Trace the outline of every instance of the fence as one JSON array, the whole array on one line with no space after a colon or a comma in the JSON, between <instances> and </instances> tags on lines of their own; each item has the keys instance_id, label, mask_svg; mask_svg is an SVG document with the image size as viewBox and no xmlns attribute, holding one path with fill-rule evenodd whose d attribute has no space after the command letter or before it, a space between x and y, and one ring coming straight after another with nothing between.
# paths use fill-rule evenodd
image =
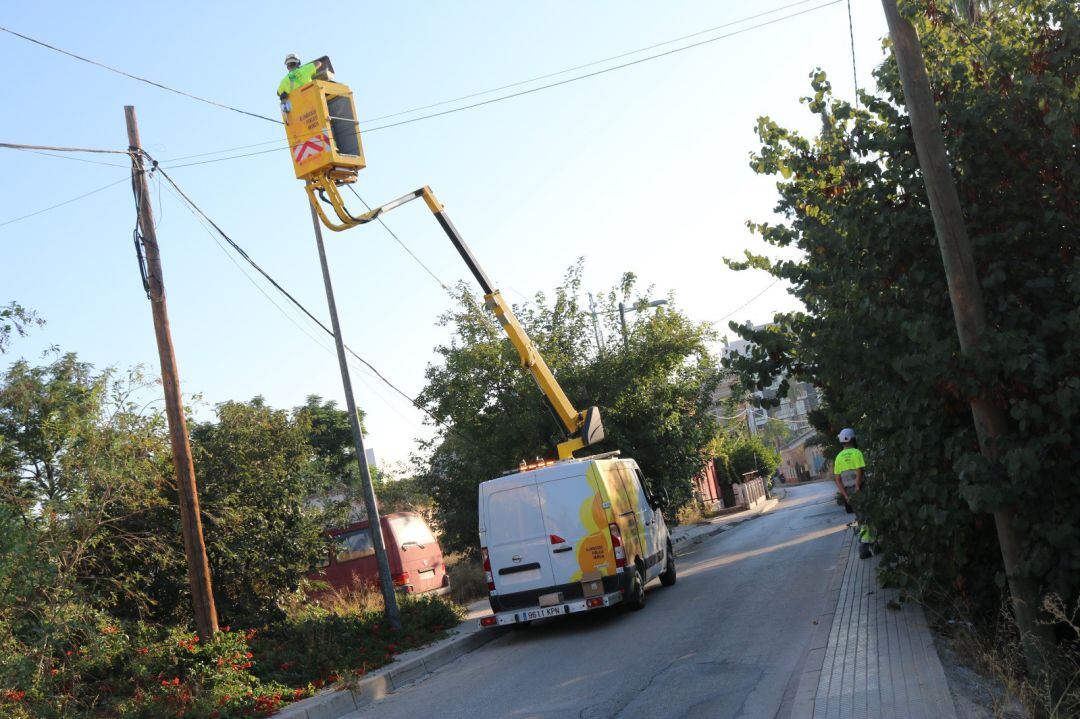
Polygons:
<instances>
[{"instance_id":1,"label":"fence","mask_svg":"<svg viewBox=\"0 0 1080 719\"><path fill-rule=\"evenodd\" d=\"M760 478L756 478L747 481L741 484L733 484L733 488L735 495L735 502L737 507L752 508L766 499L766 493L764 481Z\"/></svg>"}]
</instances>

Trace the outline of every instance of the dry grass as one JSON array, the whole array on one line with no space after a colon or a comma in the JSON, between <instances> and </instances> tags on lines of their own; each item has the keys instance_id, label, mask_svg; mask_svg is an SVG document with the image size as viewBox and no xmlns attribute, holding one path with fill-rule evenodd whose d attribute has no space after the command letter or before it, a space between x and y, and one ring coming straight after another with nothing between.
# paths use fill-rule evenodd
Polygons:
<instances>
[{"instance_id":1,"label":"dry grass","mask_svg":"<svg viewBox=\"0 0 1080 719\"><path fill-rule=\"evenodd\" d=\"M703 512L700 504L694 500L679 508L675 514L675 518L677 526L694 524L703 520L707 517Z\"/></svg>"},{"instance_id":2,"label":"dry grass","mask_svg":"<svg viewBox=\"0 0 1080 719\"><path fill-rule=\"evenodd\" d=\"M382 612L385 606L379 586L375 583L361 578L354 575L351 585L345 588L336 588L324 582L312 582L310 589L317 590L309 595L308 588L303 588L283 602L282 607L287 616L292 617L309 610L313 604L331 614L344 617L367 612Z\"/></svg>"},{"instance_id":3,"label":"dry grass","mask_svg":"<svg viewBox=\"0 0 1080 719\"><path fill-rule=\"evenodd\" d=\"M997 625L993 631L979 631L964 622L954 636L954 646L976 670L1000 684L1009 696L992 696L991 702L995 717L1014 717L1014 699L1020 703L1029 716L1050 719L1062 719L1080 716L1080 604L1070 610L1059 597L1052 595L1044 599L1042 610L1048 621L1066 634L1067 638L1051 650L1052 656L1045 657L1045 664L1053 673L1053 677L1031 675L1024 670L1025 662L1019 635L1009 607L1003 606Z\"/></svg>"},{"instance_id":4,"label":"dry grass","mask_svg":"<svg viewBox=\"0 0 1080 719\"><path fill-rule=\"evenodd\" d=\"M444 557L447 572L450 576L451 588L450 598L459 605L465 606L479 600L487 598L488 592L482 566L479 560L460 554L452 554Z\"/></svg>"}]
</instances>

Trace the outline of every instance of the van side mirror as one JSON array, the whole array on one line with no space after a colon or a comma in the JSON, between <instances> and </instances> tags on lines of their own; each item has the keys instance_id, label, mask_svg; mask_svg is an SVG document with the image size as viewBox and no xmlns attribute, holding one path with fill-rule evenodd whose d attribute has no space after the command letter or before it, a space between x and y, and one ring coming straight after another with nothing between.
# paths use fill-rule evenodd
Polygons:
<instances>
[{"instance_id":1,"label":"van side mirror","mask_svg":"<svg viewBox=\"0 0 1080 719\"><path fill-rule=\"evenodd\" d=\"M664 509L668 507L670 503L668 494L666 489L662 488L657 491L653 492L649 498L651 506L655 509Z\"/></svg>"}]
</instances>

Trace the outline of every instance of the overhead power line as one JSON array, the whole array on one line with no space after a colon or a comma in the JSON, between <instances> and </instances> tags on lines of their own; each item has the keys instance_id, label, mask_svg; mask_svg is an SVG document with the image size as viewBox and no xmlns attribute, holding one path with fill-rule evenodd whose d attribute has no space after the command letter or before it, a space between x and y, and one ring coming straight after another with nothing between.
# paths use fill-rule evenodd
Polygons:
<instances>
[{"instance_id":1,"label":"overhead power line","mask_svg":"<svg viewBox=\"0 0 1080 719\"><path fill-rule=\"evenodd\" d=\"M43 156L96 165L122 168L126 169L126 165L117 163L107 162L49 152L34 150L21 150L19 151Z\"/></svg>"},{"instance_id":2,"label":"overhead power line","mask_svg":"<svg viewBox=\"0 0 1080 719\"><path fill-rule=\"evenodd\" d=\"M139 76L61 48L4 27L0 26L0 30L27 41L84 62L105 69L109 71L159 88L192 99L241 114L251 116L282 125L281 121L267 116L233 107L225 104L170 87L164 84Z\"/></svg>"},{"instance_id":3,"label":"overhead power line","mask_svg":"<svg viewBox=\"0 0 1080 719\"><path fill-rule=\"evenodd\" d=\"M218 235L223 239L254 269L261 275L280 293L329 336L334 337L333 330L318 318L265 270L254 261L247 252L226 233L191 199L167 173L164 169L157 167L157 171L162 175L186 204L209 224ZM401 389L380 372L374 365L346 345L346 351L371 371L381 381L447 431L464 439L455 429L438 418L417 400Z\"/></svg>"},{"instance_id":4,"label":"overhead power line","mask_svg":"<svg viewBox=\"0 0 1080 719\"><path fill-rule=\"evenodd\" d=\"M409 254L412 259L448 293L452 293L451 288L440 278L435 274L433 270L416 255L384 221L381 216L376 218L379 223L402 248ZM357 192L351 184L346 185L369 212L372 208Z\"/></svg>"},{"instance_id":5,"label":"overhead power line","mask_svg":"<svg viewBox=\"0 0 1080 719\"><path fill-rule=\"evenodd\" d=\"M719 319L710 321L710 324L720 324L743 309L748 306L763 295L780 281L780 278L776 278L763 289L745 302L723 316Z\"/></svg>"},{"instance_id":6,"label":"overhead power line","mask_svg":"<svg viewBox=\"0 0 1080 719\"><path fill-rule=\"evenodd\" d=\"M612 72L696 48L816 11L839 3L844 0L831 0L820 5L721 35L660 53L610 67L521 91L451 109L370 128L363 130L368 133L434 118L523 96Z\"/></svg>"},{"instance_id":7,"label":"overhead power line","mask_svg":"<svg viewBox=\"0 0 1080 719\"><path fill-rule=\"evenodd\" d=\"M335 351L332 345L324 342L306 327L284 307L270 295L267 291L237 259L206 220L201 216L170 186L165 187L191 214L224 255L256 290L284 317L317 346L333 356ZM349 358L351 366L358 371L360 380L390 409L407 423L418 426L415 420L406 416L367 380L367 377L377 379L371 371Z\"/></svg>"},{"instance_id":8,"label":"overhead power line","mask_svg":"<svg viewBox=\"0 0 1080 719\"><path fill-rule=\"evenodd\" d=\"M33 150L63 152L73 152L130 155L131 151L125 150L73 147L51 146L34 145L14 143L6 143L0 142L0 148L4 148L22 150Z\"/></svg>"},{"instance_id":9,"label":"overhead power line","mask_svg":"<svg viewBox=\"0 0 1080 719\"><path fill-rule=\"evenodd\" d=\"M744 17L692 33L628 51L615 55L503 85L441 101L366 119L362 122L373 122L429 109L516 87L609 62L702 35L808 3L816 0L800 0L795 2L752 15Z\"/></svg>"},{"instance_id":10,"label":"overhead power line","mask_svg":"<svg viewBox=\"0 0 1080 719\"><path fill-rule=\"evenodd\" d=\"M69 204L103 191L114 186L129 180L127 176L90 191L69 199L24 215L0 222L0 227L33 217Z\"/></svg>"},{"instance_id":11,"label":"overhead power line","mask_svg":"<svg viewBox=\"0 0 1080 719\"><path fill-rule=\"evenodd\" d=\"M749 26L724 34L620 64L535 87L473 103L374 127L357 130L362 133L368 133L443 116L496 103L587 79L713 43L839 4L845 0L829 0L819 5ZM288 143L269 149L170 166L174 169L249 157L276 152L287 149ZM281 143L280 139L175 158L171 161L212 155L274 143ZM717 29L713 28L673 40L667 41L616 56L607 60L624 57L690 37L696 36ZM805 3L800 2L730 22L717 28L730 26ZM573 68L503 86L513 87L540 79L570 72ZM489 90L460 98L474 97L496 91ZM601 60L578 67L586 67L608 61ZM454 101L445 101L429 106L434 107ZM393 113L382 118L392 117L403 113ZM375 121L365 119L361 124Z\"/></svg>"}]
</instances>

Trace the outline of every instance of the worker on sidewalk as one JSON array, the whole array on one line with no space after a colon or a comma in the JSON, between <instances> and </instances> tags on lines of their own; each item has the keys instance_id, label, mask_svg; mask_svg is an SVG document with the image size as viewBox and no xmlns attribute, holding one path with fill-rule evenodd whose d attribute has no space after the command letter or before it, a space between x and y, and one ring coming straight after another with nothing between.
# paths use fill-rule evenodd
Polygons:
<instances>
[{"instance_id":1,"label":"worker on sidewalk","mask_svg":"<svg viewBox=\"0 0 1080 719\"><path fill-rule=\"evenodd\" d=\"M288 71L286 75L279 84L277 93L282 103L282 110L288 113L291 109L291 105L288 100L288 95L295 90L311 82L322 67L322 63L318 60L301 65L298 57L290 52L285 59L285 65Z\"/></svg>"},{"instance_id":2,"label":"worker on sidewalk","mask_svg":"<svg viewBox=\"0 0 1080 719\"><path fill-rule=\"evenodd\" d=\"M846 511L850 513L854 511L851 502L853 496L862 490L864 481L865 460L862 453L858 448L855 432L852 428L843 428L838 436L842 449L834 461L834 480L844 501ZM860 541L859 556L864 559L872 555L872 545L875 539L871 530L861 513L856 513L856 518Z\"/></svg>"}]
</instances>

